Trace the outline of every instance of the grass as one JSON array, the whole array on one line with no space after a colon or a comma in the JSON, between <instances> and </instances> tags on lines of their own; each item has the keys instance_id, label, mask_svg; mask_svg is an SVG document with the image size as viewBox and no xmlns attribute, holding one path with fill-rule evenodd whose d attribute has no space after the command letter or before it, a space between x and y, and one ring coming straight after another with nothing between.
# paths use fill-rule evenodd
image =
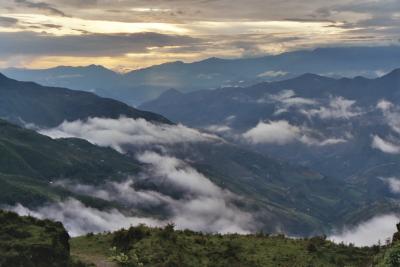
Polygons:
<instances>
[{"instance_id":1,"label":"grass","mask_svg":"<svg viewBox=\"0 0 400 267\"><path fill-rule=\"evenodd\" d=\"M287 238L282 235L272 236L262 234L252 235L244 235L232 234L228 235L206 234L189 231L175 231L170 225L163 228L150 228L142 225L113 233L106 233L75 238L71 239L71 254L81 260L88 262L97 262L109 259L111 253L110 248L115 247L118 255L127 255L130 261L128 266L149 266L156 267L179 266L186 267L211 266L216 267L221 266L250 266L254 267L277 266L294 266L298 267L319 266L367 266L372 262L377 252L375 248L360 248L333 243L322 237L316 237L309 239L293 239Z\"/></svg>"}]
</instances>

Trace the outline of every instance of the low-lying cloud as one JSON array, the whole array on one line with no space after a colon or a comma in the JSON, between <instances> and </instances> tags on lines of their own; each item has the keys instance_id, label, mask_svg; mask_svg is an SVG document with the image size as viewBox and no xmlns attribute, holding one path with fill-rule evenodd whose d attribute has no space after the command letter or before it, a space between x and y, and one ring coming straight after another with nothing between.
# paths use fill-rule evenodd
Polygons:
<instances>
[{"instance_id":1,"label":"low-lying cloud","mask_svg":"<svg viewBox=\"0 0 400 267\"><path fill-rule=\"evenodd\" d=\"M325 138L320 136L321 134L306 127L293 125L288 122L289 121L281 120L279 121L259 122L257 126L249 130L243 134L244 139L251 143L256 144L266 144L285 145L296 141L307 145L316 146L321 146L332 145L347 142L347 140L343 138Z\"/></svg>"},{"instance_id":2,"label":"low-lying cloud","mask_svg":"<svg viewBox=\"0 0 400 267\"><path fill-rule=\"evenodd\" d=\"M372 135L372 140L371 147L381 151L385 153L392 154L400 154L400 108L389 101L383 99L377 102L376 108L381 111L383 115L384 121L389 127L393 134L394 135L390 134L385 137L385 139L380 137L379 135Z\"/></svg>"},{"instance_id":3,"label":"low-lying cloud","mask_svg":"<svg viewBox=\"0 0 400 267\"><path fill-rule=\"evenodd\" d=\"M50 129L45 129L38 131L42 134L55 138L67 138L72 137L85 139L92 143L97 145L111 147L120 152L124 152L124 146L130 145L141 146L145 146L154 144L169 145L180 143L221 141L222 140L214 135L203 133L180 124L176 125L158 124L152 123L141 118L137 119L122 117L118 119L98 118L90 118L86 121L79 120L71 122L66 121L57 127Z\"/></svg>"},{"instance_id":4,"label":"low-lying cloud","mask_svg":"<svg viewBox=\"0 0 400 267\"><path fill-rule=\"evenodd\" d=\"M356 106L356 101L347 99L343 97L339 96L340 97L331 97L328 106L321 106L317 109L302 110L301 112L308 117L318 117L321 119L349 119L353 117L361 115L363 113L361 108Z\"/></svg>"},{"instance_id":5,"label":"low-lying cloud","mask_svg":"<svg viewBox=\"0 0 400 267\"><path fill-rule=\"evenodd\" d=\"M400 220L399 214L389 214L387 215L379 216L375 217L352 228L345 229L339 233L336 234L329 237L329 239L337 243L343 242L349 244L347 243L352 243L358 246L370 246L380 243L378 242L384 243L386 239L391 238L396 231L396 225Z\"/></svg>"},{"instance_id":6,"label":"low-lying cloud","mask_svg":"<svg viewBox=\"0 0 400 267\"><path fill-rule=\"evenodd\" d=\"M151 218L135 217L128 216L115 209L103 211L87 206L75 199L71 198L64 201L53 203L34 209L29 209L20 204L18 204L12 207L6 207L6 209L11 210L23 216L30 215L42 219L46 218L62 222L71 236L77 236L92 232L100 232L117 230L121 228L125 228L133 225L137 225L142 223L151 226L157 226L162 225L162 222Z\"/></svg>"},{"instance_id":7,"label":"low-lying cloud","mask_svg":"<svg viewBox=\"0 0 400 267\"><path fill-rule=\"evenodd\" d=\"M100 210L86 206L75 199L71 199L61 202L49 204L34 210L30 210L20 204L7 208L23 215L30 214L36 217L53 219L63 222L72 235L81 235L88 232L97 232L108 231L142 223L152 226L165 224L169 222L175 223L178 229L189 229L197 231L227 233L247 233L256 229L253 216L249 213L239 209L235 203L240 201L239 197L228 191L220 188L214 184L205 176L191 167L186 163L176 158L151 152L146 152L137 156L138 160L147 165L143 172L137 177L131 177L122 182L108 182L98 185L87 185L79 184L69 181L56 181L53 186L61 187L76 194L90 196L119 204L129 214L139 212L144 215L147 210L157 214L150 214L146 217L138 217L126 215L117 209L107 210ZM160 218L160 214L165 218L155 220L152 216ZM149 187L145 186L141 188L139 184L152 185Z\"/></svg>"},{"instance_id":8,"label":"low-lying cloud","mask_svg":"<svg viewBox=\"0 0 400 267\"><path fill-rule=\"evenodd\" d=\"M276 105L276 110L274 114L277 115L288 111L291 107L295 108L299 108L305 106L313 106L319 104L316 100L297 96L295 92L292 90L283 90L276 94L267 94L256 102L260 104L267 103Z\"/></svg>"},{"instance_id":9,"label":"low-lying cloud","mask_svg":"<svg viewBox=\"0 0 400 267\"><path fill-rule=\"evenodd\" d=\"M394 143L383 139L377 135L373 135L372 138L372 145L371 143L372 148L378 149L379 150L385 153L392 154L400 154L400 145L398 145Z\"/></svg>"},{"instance_id":10,"label":"low-lying cloud","mask_svg":"<svg viewBox=\"0 0 400 267\"><path fill-rule=\"evenodd\" d=\"M386 183L388 185L391 192L396 194L400 193L400 179L399 179L396 177L391 177L385 178L381 177L380 179Z\"/></svg>"}]
</instances>

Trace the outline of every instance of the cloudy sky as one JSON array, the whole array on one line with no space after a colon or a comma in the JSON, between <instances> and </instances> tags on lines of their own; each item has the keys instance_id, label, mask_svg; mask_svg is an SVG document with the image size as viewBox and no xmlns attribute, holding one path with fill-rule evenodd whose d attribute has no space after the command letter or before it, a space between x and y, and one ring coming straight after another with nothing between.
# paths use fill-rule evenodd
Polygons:
<instances>
[{"instance_id":1,"label":"cloudy sky","mask_svg":"<svg viewBox=\"0 0 400 267\"><path fill-rule=\"evenodd\" d=\"M279 53L297 49L337 45L355 45L398 44L400 36L400 0L290 0L286 1L276 0L92 0L0 0L0 67L23 67L38 68L60 65L78 65L101 64L113 69L122 70L135 69L165 62L179 60L190 62L213 56L228 58L245 57Z\"/></svg>"}]
</instances>

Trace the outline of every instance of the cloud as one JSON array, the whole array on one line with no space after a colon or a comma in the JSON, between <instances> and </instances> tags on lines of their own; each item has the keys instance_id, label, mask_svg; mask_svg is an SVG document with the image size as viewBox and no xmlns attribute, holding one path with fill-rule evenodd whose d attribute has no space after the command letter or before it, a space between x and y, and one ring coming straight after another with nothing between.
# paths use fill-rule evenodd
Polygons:
<instances>
[{"instance_id":1,"label":"cloud","mask_svg":"<svg viewBox=\"0 0 400 267\"><path fill-rule=\"evenodd\" d=\"M355 100L349 100L340 96L338 97L331 97L329 103L327 107L323 106L319 107L319 109L301 110L302 113L309 117L318 117L322 119L349 119L353 117L358 116L362 114L361 108L355 106L356 102Z\"/></svg>"},{"instance_id":2,"label":"cloud","mask_svg":"<svg viewBox=\"0 0 400 267\"><path fill-rule=\"evenodd\" d=\"M66 14L58 9L55 8L49 4L44 2L34 2L26 0L14 0L15 2L16 3L28 8L36 9L41 10L54 15L66 17Z\"/></svg>"},{"instance_id":3,"label":"cloud","mask_svg":"<svg viewBox=\"0 0 400 267\"><path fill-rule=\"evenodd\" d=\"M18 19L8 17L4 17L0 16L0 27L9 27L17 24L18 23Z\"/></svg>"},{"instance_id":4,"label":"cloud","mask_svg":"<svg viewBox=\"0 0 400 267\"><path fill-rule=\"evenodd\" d=\"M288 73L289 72L281 71L277 71L271 70L269 71L268 71L258 74L257 77L266 77L270 78L270 77L274 78L287 75Z\"/></svg>"},{"instance_id":5,"label":"cloud","mask_svg":"<svg viewBox=\"0 0 400 267\"><path fill-rule=\"evenodd\" d=\"M292 90L283 90L276 94L265 94L262 98L257 100L257 103L262 104L266 103L268 104L272 104L276 105L276 109L273 115L278 115L287 112L291 108L300 108L304 106L313 106L318 104L317 100L306 98L296 96L296 93Z\"/></svg>"},{"instance_id":6,"label":"cloud","mask_svg":"<svg viewBox=\"0 0 400 267\"><path fill-rule=\"evenodd\" d=\"M185 192L185 198L170 203L175 214L171 220L175 222L178 227L211 232L223 232L221 233L236 232L243 233L247 232L255 227L251 214L239 210L233 203L237 197L228 191L223 190L215 185L206 177L192 168L182 161L172 157L163 156L153 152L149 152L139 155L138 160L151 165L149 177L164 177L168 187L172 186Z\"/></svg>"},{"instance_id":7,"label":"cloud","mask_svg":"<svg viewBox=\"0 0 400 267\"><path fill-rule=\"evenodd\" d=\"M222 133L229 132L233 129L227 125L210 125L205 128L205 130L215 133Z\"/></svg>"},{"instance_id":8,"label":"cloud","mask_svg":"<svg viewBox=\"0 0 400 267\"><path fill-rule=\"evenodd\" d=\"M371 143L372 148L374 148L380 150L385 153L392 154L400 154L400 146L394 143L387 141L383 139L377 135L373 135L372 138L372 145Z\"/></svg>"},{"instance_id":9,"label":"cloud","mask_svg":"<svg viewBox=\"0 0 400 267\"><path fill-rule=\"evenodd\" d=\"M142 53L149 52L148 47L160 47L182 45L191 45L198 41L194 38L188 36L163 34L154 32L98 34L91 33L76 35L67 35L59 36L41 33L22 31L24 32L0 32L0 55L6 57L16 55L39 56L79 56L83 57L98 56L119 56L131 53ZM51 23L38 23L37 26L49 26ZM62 25L55 24L59 29Z\"/></svg>"},{"instance_id":10,"label":"cloud","mask_svg":"<svg viewBox=\"0 0 400 267\"><path fill-rule=\"evenodd\" d=\"M40 218L50 218L63 222L72 235L79 235L89 232L97 232L113 230L133 224L145 223L151 226L165 224L173 221L178 229L191 229L197 231L227 233L247 233L256 229L256 224L252 215L239 209L236 204L240 199L229 191L220 188L211 182L208 178L191 167L186 163L176 158L151 152L147 152L138 155L138 159L146 165L143 172L137 177L131 177L122 182L108 182L96 185L86 185L74 183L70 181L56 181L53 186L62 187L76 194L90 196L116 203L124 207L125 213L115 209L102 211L86 206L74 199L69 199L61 202L49 204L31 211L19 204L8 208L17 212L22 215L30 214ZM126 212L135 214L139 210L141 214L151 211L158 218L165 214L163 219L157 219L124 215Z\"/></svg>"},{"instance_id":11,"label":"cloud","mask_svg":"<svg viewBox=\"0 0 400 267\"><path fill-rule=\"evenodd\" d=\"M124 146L133 145L141 147L155 144L168 145L180 143L195 142L213 142L222 140L214 135L203 133L180 124L176 125L154 124L143 119L134 119L122 117L118 119L94 118L90 118L86 121L82 121L64 122L57 127L50 129L45 129L38 131L42 134L55 138L61 138L72 137L85 139L92 143L97 145L111 147L120 152L124 151Z\"/></svg>"},{"instance_id":12,"label":"cloud","mask_svg":"<svg viewBox=\"0 0 400 267\"><path fill-rule=\"evenodd\" d=\"M384 99L377 102L376 108L382 112L384 120L393 132L395 136L389 134L386 138L386 140L377 135L372 135L372 142L371 146L376 149L380 150L385 153L392 154L400 154L400 144L399 146L400 141L398 136L400 135L400 111L399 107L395 105L391 102Z\"/></svg>"},{"instance_id":13,"label":"cloud","mask_svg":"<svg viewBox=\"0 0 400 267\"><path fill-rule=\"evenodd\" d=\"M317 47L337 45L377 44L384 45L397 43L399 32L397 25L399 21L398 15L399 7L397 1L368 1L361 3L350 0L339 0L332 4L324 0L300 1L251 0L249 6L238 0L200 1L165 1L159 0L149 1L135 0L131 1L91 0L54 0L50 1L16 0L18 4L10 5L8 0L0 4L4 16L13 16L22 22L12 28L13 31L29 30L39 32L38 38L45 39L39 43L45 43L51 54L47 55L37 55L33 58L26 52L39 41L34 39L18 52L10 53L10 57L22 56L21 65L28 67L46 67L64 64L83 65L89 55L94 63L116 68L120 66L131 69L176 60L196 61L212 56L229 57L256 56ZM64 36L60 40L72 39L80 36L80 47L86 48L84 35L88 33L100 34L112 30L114 34L130 32L138 27L141 32L177 33L196 37L197 42L189 44L181 43L175 51L164 46L160 50L142 51L127 51L116 61L112 43L102 46L102 38L91 43L92 50L86 49L87 56L79 59L65 58L65 46L53 45L47 42L48 37L43 32ZM44 23L63 26L59 29L29 28L26 24L38 25ZM68 56L84 55L84 51L79 51L79 45L73 45L75 49L68 51ZM281 75L282 70L266 70L264 75L269 76ZM58 55L53 50L57 47L64 47ZM140 29L149 25L157 26L150 29ZM133 48L138 41L132 40L130 44ZM65 14L73 14L73 18L65 17ZM15 38L13 43L21 46ZM141 63L129 63L136 60ZM119 43L118 37L113 41ZM6 64L13 65L13 61Z\"/></svg>"},{"instance_id":14,"label":"cloud","mask_svg":"<svg viewBox=\"0 0 400 267\"><path fill-rule=\"evenodd\" d=\"M391 129L398 134L400 134L400 111L399 107L394 105L394 104L384 99L380 100L377 104L377 108L382 111L385 120Z\"/></svg>"},{"instance_id":15,"label":"cloud","mask_svg":"<svg viewBox=\"0 0 400 267\"><path fill-rule=\"evenodd\" d=\"M316 100L306 98L298 97L297 97L295 92L292 90L283 90L276 94L268 94L258 101L260 103L275 103L282 104L284 108L286 108L292 106L314 105L318 103Z\"/></svg>"},{"instance_id":16,"label":"cloud","mask_svg":"<svg viewBox=\"0 0 400 267\"><path fill-rule=\"evenodd\" d=\"M46 218L62 222L71 236L77 236L92 232L96 233L106 231L112 231L128 227L132 225L137 225L142 223L151 226L157 226L162 225L162 222L154 219L147 218L126 216L119 211L115 209L103 211L86 206L76 199L71 198L64 201L50 204L32 210L27 208L20 204L13 206L4 207L9 210L11 210L21 215L30 215L41 219Z\"/></svg>"},{"instance_id":17,"label":"cloud","mask_svg":"<svg viewBox=\"0 0 400 267\"><path fill-rule=\"evenodd\" d=\"M387 215L379 216L375 217L352 228L345 229L336 234L329 237L329 239L337 243L341 242L348 243L352 243L358 246L371 246L377 244L380 240L383 244L387 238L391 238L396 231L396 225L400 220L399 215L395 214L389 214Z\"/></svg>"},{"instance_id":18,"label":"cloud","mask_svg":"<svg viewBox=\"0 0 400 267\"><path fill-rule=\"evenodd\" d=\"M391 102L384 99L383 99L378 102L376 107L384 112L385 112L393 108L394 106L392 102L391 104Z\"/></svg>"},{"instance_id":19,"label":"cloud","mask_svg":"<svg viewBox=\"0 0 400 267\"><path fill-rule=\"evenodd\" d=\"M391 191L391 192L396 193L400 193L400 179L396 178L398 177L393 177L385 178L381 177L380 179L386 183L387 183Z\"/></svg>"},{"instance_id":20,"label":"cloud","mask_svg":"<svg viewBox=\"0 0 400 267\"><path fill-rule=\"evenodd\" d=\"M347 140L343 138L324 138L321 134L306 127L302 127L291 125L288 121L280 120L281 121L259 122L257 126L249 130L242 135L249 142L255 144L270 144L283 145L291 143L297 141L307 145L318 146L322 146L333 145L341 143L347 142Z\"/></svg>"},{"instance_id":21,"label":"cloud","mask_svg":"<svg viewBox=\"0 0 400 267\"><path fill-rule=\"evenodd\" d=\"M243 134L243 137L252 143L256 144L259 143L270 143L274 144L283 145L294 141L300 136L301 132L300 128L296 126L291 125L286 121L272 121L267 123L263 122L259 122L257 126L249 130Z\"/></svg>"}]
</instances>

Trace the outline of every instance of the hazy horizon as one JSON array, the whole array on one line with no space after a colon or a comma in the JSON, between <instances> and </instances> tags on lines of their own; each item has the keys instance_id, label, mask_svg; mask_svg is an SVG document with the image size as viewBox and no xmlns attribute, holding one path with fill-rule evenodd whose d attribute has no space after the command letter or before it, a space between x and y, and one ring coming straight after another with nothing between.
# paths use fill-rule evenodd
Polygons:
<instances>
[{"instance_id":1,"label":"hazy horizon","mask_svg":"<svg viewBox=\"0 0 400 267\"><path fill-rule=\"evenodd\" d=\"M140 0L128 1L91 0L87 1L78 0L70 1L63 0L43 1L19 0L0 0L0 67L48 68L60 65L78 66L95 64L119 71L133 70L167 62L175 61L194 62L211 57L232 58L254 57L281 53L289 51L331 46L397 45L399 41L399 32L395 25L399 23L400 4L394 0L367 1L341 0L334 3L325 0L301 1L267 1L253 0L244 5L239 1L216 0L212 1L144 1Z\"/></svg>"}]
</instances>

